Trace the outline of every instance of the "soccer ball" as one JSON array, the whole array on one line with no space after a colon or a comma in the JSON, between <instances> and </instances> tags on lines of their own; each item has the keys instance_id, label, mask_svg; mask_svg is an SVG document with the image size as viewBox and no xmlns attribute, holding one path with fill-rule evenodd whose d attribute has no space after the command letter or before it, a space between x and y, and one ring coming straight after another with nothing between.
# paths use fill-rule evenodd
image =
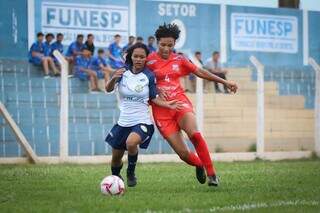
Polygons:
<instances>
[{"instance_id":1,"label":"soccer ball","mask_svg":"<svg viewBox=\"0 0 320 213\"><path fill-rule=\"evenodd\" d=\"M123 180L117 176L113 175L111 175L106 177L101 181L100 185L101 191L104 195L120 195L124 194L125 190L125 188Z\"/></svg>"}]
</instances>

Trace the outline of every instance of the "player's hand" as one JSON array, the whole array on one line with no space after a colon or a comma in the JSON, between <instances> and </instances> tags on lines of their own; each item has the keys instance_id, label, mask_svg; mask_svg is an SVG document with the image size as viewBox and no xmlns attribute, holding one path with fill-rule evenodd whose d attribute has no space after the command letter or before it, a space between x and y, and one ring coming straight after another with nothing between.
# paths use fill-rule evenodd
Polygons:
<instances>
[{"instance_id":1,"label":"player's hand","mask_svg":"<svg viewBox=\"0 0 320 213\"><path fill-rule=\"evenodd\" d=\"M180 110L184 108L184 103L182 101L174 100L170 100L172 101L167 101L167 105L168 104L170 109Z\"/></svg>"},{"instance_id":2,"label":"player's hand","mask_svg":"<svg viewBox=\"0 0 320 213\"><path fill-rule=\"evenodd\" d=\"M112 78L113 79L115 80L121 77L125 71L127 69L124 68L120 68L122 69L118 69L113 73Z\"/></svg>"},{"instance_id":3,"label":"player's hand","mask_svg":"<svg viewBox=\"0 0 320 213\"><path fill-rule=\"evenodd\" d=\"M233 81L227 81L226 85L229 90L234 93L236 93L238 89L238 88L237 84Z\"/></svg>"},{"instance_id":4,"label":"player's hand","mask_svg":"<svg viewBox=\"0 0 320 213\"><path fill-rule=\"evenodd\" d=\"M162 90L164 89L159 89L158 87L158 94L162 100L167 100L169 96L167 95L166 91Z\"/></svg>"}]
</instances>

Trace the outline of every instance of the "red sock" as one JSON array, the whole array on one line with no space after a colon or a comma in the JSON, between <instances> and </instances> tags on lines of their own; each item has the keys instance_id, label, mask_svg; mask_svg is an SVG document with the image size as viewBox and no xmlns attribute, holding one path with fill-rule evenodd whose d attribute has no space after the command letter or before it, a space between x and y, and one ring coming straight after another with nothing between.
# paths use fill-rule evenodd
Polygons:
<instances>
[{"instance_id":1,"label":"red sock","mask_svg":"<svg viewBox=\"0 0 320 213\"><path fill-rule=\"evenodd\" d=\"M204 139L200 133L201 132L197 132L193 134L193 135L190 139L194 146L198 155L202 162L204 166L208 176L212 176L216 173L211 160L207 145Z\"/></svg>"},{"instance_id":2,"label":"red sock","mask_svg":"<svg viewBox=\"0 0 320 213\"><path fill-rule=\"evenodd\" d=\"M188 158L186 162L187 163L190 165L194 166L201 167L203 166L202 162L196 154L192 152L189 152L189 154Z\"/></svg>"}]
</instances>

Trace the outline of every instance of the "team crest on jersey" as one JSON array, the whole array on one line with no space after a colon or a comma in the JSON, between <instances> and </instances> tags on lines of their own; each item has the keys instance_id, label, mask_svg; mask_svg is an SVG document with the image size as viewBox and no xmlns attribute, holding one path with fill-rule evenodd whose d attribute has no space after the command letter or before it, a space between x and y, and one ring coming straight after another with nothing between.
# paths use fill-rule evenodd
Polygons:
<instances>
[{"instance_id":1,"label":"team crest on jersey","mask_svg":"<svg viewBox=\"0 0 320 213\"><path fill-rule=\"evenodd\" d=\"M157 60L151 60L146 63L147 65L151 65L155 63Z\"/></svg>"},{"instance_id":2,"label":"team crest on jersey","mask_svg":"<svg viewBox=\"0 0 320 213\"><path fill-rule=\"evenodd\" d=\"M179 65L177 64L172 64L172 70L175 71L179 71Z\"/></svg>"},{"instance_id":3,"label":"team crest on jersey","mask_svg":"<svg viewBox=\"0 0 320 213\"><path fill-rule=\"evenodd\" d=\"M135 91L139 93L142 92L143 89L143 85L136 85L135 87Z\"/></svg>"},{"instance_id":4,"label":"team crest on jersey","mask_svg":"<svg viewBox=\"0 0 320 213\"><path fill-rule=\"evenodd\" d=\"M143 125L140 125L141 130L146 133L147 133L147 127Z\"/></svg>"}]
</instances>

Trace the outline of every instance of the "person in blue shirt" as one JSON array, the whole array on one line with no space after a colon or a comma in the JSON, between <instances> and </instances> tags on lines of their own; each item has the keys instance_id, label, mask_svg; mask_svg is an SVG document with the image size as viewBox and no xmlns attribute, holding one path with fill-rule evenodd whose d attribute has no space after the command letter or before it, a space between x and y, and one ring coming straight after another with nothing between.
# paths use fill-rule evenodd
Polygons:
<instances>
[{"instance_id":1,"label":"person in blue shirt","mask_svg":"<svg viewBox=\"0 0 320 213\"><path fill-rule=\"evenodd\" d=\"M42 65L44 72L45 78L50 78L49 74L50 72L49 66L50 66L52 70L54 75L59 75L59 71L55 65L53 59L50 57L45 55L45 50L43 42L43 41L44 34L41 32L38 33L37 34L37 41L34 43L32 45L30 49L28 54L29 62L33 64L38 66Z\"/></svg>"},{"instance_id":2,"label":"person in blue shirt","mask_svg":"<svg viewBox=\"0 0 320 213\"><path fill-rule=\"evenodd\" d=\"M66 55L68 57L74 58L82 54L82 51L84 47L83 41L84 37L82 34L78 34L77 37L76 41L71 43L68 48Z\"/></svg>"},{"instance_id":3,"label":"person in blue shirt","mask_svg":"<svg viewBox=\"0 0 320 213\"><path fill-rule=\"evenodd\" d=\"M51 33L47 33L45 36L45 42L43 43L44 49L44 55L47 56L51 56L52 50L52 46L51 46L52 44L51 43L54 38L54 35Z\"/></svg>"},{"instance_id":4,"label":"person in blue shirt","mask_svg":"<svg viewBox=\"0 0 320 213\"><path fill-rule=\"evenodd\" d=\"M51 49L51 56L54 60L55 63L58 63L57 59L54 57L53 52L54 50L58 50L62 55L63 53L63 46L62 42L64 37L62 33L58 33L56 36L56 40L53 44L52 42Z\"/></svg>"},{"instance_id":5,"label":"person in blue shirt","mask_svg":"<svg viewBox=\"0 0 320 213\"><path fill-rule=\"evenodd\" d=\"M154 130L154 126L150 115L149 106L150 102L166 108L178 110L183 108L183 104L175 100L166 101L158 96L156 86L155 77L154 73L145 66L148 53L147 45L141 43L137 43L128 49L126 57L126 68L116 70L111 79L106 86L107 93L108 92L114 91L116 87L119 94L119 104L120 114L118 122L113 127L110 131L105 140L112 148L111 170L112 174L122 178L120 173L123 166L122 159L126 150L128 151L127 184L130 188L136 186L137 180L135 172L138 156L138 148L147 149L151 140Z\"/></svg>"},{"instance_id":6,"label":"person in blue shirt","mask_svg":"<svg viewBox=\"0 0 320 213\"><path fill-rule=\"evenodd\" d=\"M150 53L155 52L156 52L156 48L153 46L155 41L155 37L153 36L149 36L148 39L148 45L147 46Z\"/></svg>"},{"instance_id":7,"label":"person in blue shirt","mask_svg":"<svg viewBox=\"0 0 320 213\"><path fill-rule=\"evenodd\" d=\"M99 49L98 52L98 56L93 58L91 63L91 67L95 72L96 70L99 79L101 79L101 76L104 77L106 84L110 79L110 74L111 74L113 70L108 63L106 57L105 52L103 49Z\"/></svg>"},{"instance_id":8,"label":"person in blue shirt","mask_svg":"<svg viewBox=\"0 0 320 213\"><path fill-rule=\"evenodd\" d=\"M100 75L90 67L92 62L92 59L90 50L88 48L84 48L82 51L81 55L78 55L75 59L74 72L75 76L79 78L81 80L85 81L89 80L91 85L90 87L92 92L96 91L100 91L98 87L98 77L102 77L97 75Z\"/></svg>"},{"instance_id":9,"label":"person in blue shirt","mask_svg":"<svg viewBox=\"0 0 320 213\"><path fill-rule=\"evenodd\" d=\"M117 69L123 67L124 65L124 61L122 57L122 49L119 44L120 44L121 38L122 37L118 34L117 33L114 37L114 42L110 44L108 48L109 52L109 54L110 64L113 69Z\"/></svg>"},{"instance_id":10,"label":"person in blue shirt","mask_svg":"<svg viewBox=\"0 0 320 213\"><path fill-rule=\"evenodd\" d=\"M129 36L128 40L128 44L126 44L123 48L123 53L125 54L128 49L133 45L135 41L135 37L133 36Z\"/></svg>"}]
</instances>

